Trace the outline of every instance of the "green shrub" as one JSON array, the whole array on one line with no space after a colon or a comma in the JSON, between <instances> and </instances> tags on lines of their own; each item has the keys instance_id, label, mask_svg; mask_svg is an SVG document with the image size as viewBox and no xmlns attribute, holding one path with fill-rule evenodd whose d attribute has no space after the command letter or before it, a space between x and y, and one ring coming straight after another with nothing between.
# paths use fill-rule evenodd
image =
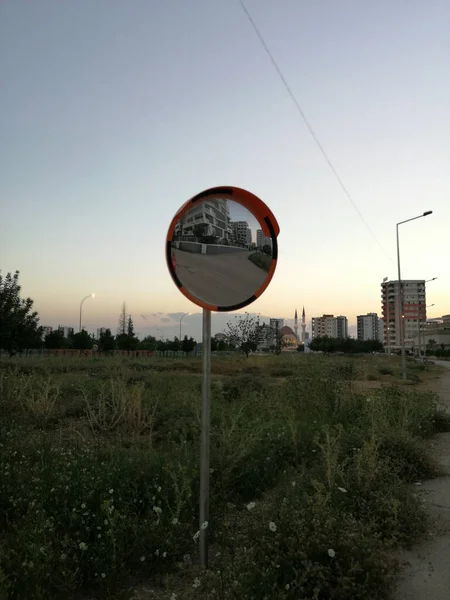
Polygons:
<instances>
[{"instance_id":1,"label":"green shrub","mask_svg":"<svg viewBox=\"0 0 450 600\"><path fill-rule=\"evenodd\" d=\"M392 376L394 373L393 369L386 367L380 367L379 366L378 371L381 375L388 375Z\"/></svg>"},{"instance_id":2,"label":"green shrub","mask_svg":"<svg viewBox=\"0 0 450 600\"><path fill-rule=\"evenodd\" d=\"M249 260L255 264L255 265L268 272L270 269L272 262L272 257L269 256L261 253L253 253L248 256Z\"/></svg>"}]
</instances>

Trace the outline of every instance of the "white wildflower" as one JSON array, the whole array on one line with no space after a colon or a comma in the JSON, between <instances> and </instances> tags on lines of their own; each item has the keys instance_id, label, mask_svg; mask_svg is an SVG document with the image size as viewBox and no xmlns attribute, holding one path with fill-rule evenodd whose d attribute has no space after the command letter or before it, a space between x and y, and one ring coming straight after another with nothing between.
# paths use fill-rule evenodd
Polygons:
<instances>
[{"instance_id":1,"label":"white wildflower","mask_svg":"<svg viewBox=\"0 0 450 600\"><path fill-rule=\"evenodd\" d=\"M163 552L162 557L165 558L167 557L167 552Z\"/></svg>"},{"instance_id":2,"label":"white wildflower","mask_svg":"<svg viewBox=\"0 0 450 600\"><path fill-rule=\"evenodd\" d=\"M177 525L179 521L178 522L178 517L177 519L176 517L172 519L172 523L173 525Z\"/></svg>"},{"instance_id":3,"label":"white wildflower","mask_svg":"<svg viewBox=\"0 0 450 600\"><path fill-rule=\"evenodd\" d=\"M328 549L328 554L330 558L334 558L336 553L335 552L333 549Z\"/></svg>"},{"instance_id":4,"label":"white wildflower","mask_svg":"<svg viewBox=\"0 0 450 600\"><path fill-rule=\"evenodd\" d=\"M251 511L252 510L255 508L256 504L256 503L252 501L248 504L247 505L247 510Z\"/></svg>"},{"instance_id":5,"label":"white wildflower","mask_svg":"<svg viewBox=\"0 0 450 600\"><path fill-rule=\"evenodd\" d=\"M208 525L208 521L206 521L202 523L201 528L203 530L207 529Z\"/></svg>"},{"instance_id":6,"label":"white wildflower","mask_svg":"<svg viewBox=\"0 0 450 600\"><path fill-rule=\"evenodd\" d=\"M200 580L197 578L195 578L194 582L192 587L194 588L198 588L201 584Z\"/></svg>"},{"instance_id":7,"label":"white wildflower","mask_svg":"<svg viewBox=\"0 0 450 600\"><path fill-rule=\"evenodd\" d=\"M160 507L156 506L155 507L154 505L153 510L157 515L160 515L162 513L162 509Z\"/></svg>"},{"instance_id":8,"label":"white wildflower","mask_svg":"<svg viewBox=\"0 0 450 600\"><path fill-rule=\"evenodd\" d=\"M140 559L141 562L144 562L145 560L145 556L141 556Z\"/></svg>"},{"instance_id":9,"label":"white wildflower","mask_svg":"<svg viewBox=\"0 0 450 600\"><path fill-rule=\"evenodd\" d=\"M269 526L270 531L275 532L277 531L277 527L275 523L270 521Z\"/></svg>"},{"instance_id":10,"label":"white wildflower","mask_svg":"<svg viewBox=\"0 0 450 600\"><path fill-rule=\"evenodd\" d=\"M109 494L113 494L114 493L114 489L111 488L109 491Z\"/></svg>"},{"instance_id":11,"label":"white wildflower","mask_svg":"<svg viewBox=\"0 0 450 600\"><path fill-rule=\"evenodd\" d=\"M88 547L86 543L82 542L80 542L79 547L82 551L83 551L87 550Z\"/></svg>"},{"instance_id":12,"label":"white wildflower","mask_svg":"<svg viewBox=\"0 0 450 600\"><path fill-rule=\"evenodd\" d=\"M105 573L101 573L101 577L104 578L106 577L106 574Z\"/></svg>"}]
</instances>

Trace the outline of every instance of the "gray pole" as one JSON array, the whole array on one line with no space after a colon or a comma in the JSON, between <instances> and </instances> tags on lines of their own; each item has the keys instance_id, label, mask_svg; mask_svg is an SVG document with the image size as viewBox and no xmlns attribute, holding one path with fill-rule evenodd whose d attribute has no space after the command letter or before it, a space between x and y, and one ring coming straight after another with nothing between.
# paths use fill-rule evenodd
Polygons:
<instances>
[{"instance_id":1,"label":"gray pole","mask_svg":"<svg viewBox=\"0 0 450 600\"><path fill-rule=\"evenodd\" d=\"M204 568L208 567L208 539L207 530L209 518L209 503L210 449L210 399L211 377L211 311L203 308L203 328L202 351L203 370L202 393L201 436L200 473L200 516L199 521L200 541L200 566Z\"/></svg>"},{"instance_id":2,"label":"gray pole","mask_svg":"<svg viewBox=\"0 0 450 600\"><path fill-rule=\"evenodd\" d=\"M403 302L402 285L401 276L400 257L399 234L399 224L396 225L397 249L398 275L398 308L399 318L400 340L401 345L402 365L402 377L405 381L407 379L405 345L404 338L404 330L403 325L404 321L403 312Z\"/></svg>"},{"instance_id":3,"label":"gray pole","mask_svg":"<svg viewBox=\"0 0 450 600\"><path fill-rule=\"evenodd\" d=\"M81 300L80 306L79 323L79 332L81 332L82 324L82 308L84 303L86 299L90 297L90 295L88 295Z\"/></svg>"}]
</instances>

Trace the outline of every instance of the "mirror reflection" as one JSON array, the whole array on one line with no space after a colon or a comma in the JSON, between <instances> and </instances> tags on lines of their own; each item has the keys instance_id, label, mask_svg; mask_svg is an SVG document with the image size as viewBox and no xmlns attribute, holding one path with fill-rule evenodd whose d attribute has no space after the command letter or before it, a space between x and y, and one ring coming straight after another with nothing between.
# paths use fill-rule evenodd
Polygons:
<instances>
[{"instance_id":1,"label":"mirror reflection","mask_svg":"<svg viewBox=\"0 0 450 600\"><path fill-rule=\"evenodd\" d=\"M265 283L272 261L272 239L265 236L258 221L246 208L233 201L222 199L208 198L194 205L177 223L171 244L172 262L176 273L183 286L194 296L206 303L221 307L233 306L249 299Z\"/></svg>"}]
</instances>

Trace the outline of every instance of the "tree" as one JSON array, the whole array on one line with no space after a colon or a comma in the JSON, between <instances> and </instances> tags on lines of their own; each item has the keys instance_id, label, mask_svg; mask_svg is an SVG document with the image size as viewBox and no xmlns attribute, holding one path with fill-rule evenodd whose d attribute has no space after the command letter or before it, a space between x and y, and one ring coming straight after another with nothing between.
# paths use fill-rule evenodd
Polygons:
<instances>
[{"instance_id":1,"label":"tree","mask_svg":"<svg viewBox=\"0 0 450 600\"><path fill-rule=\"evenodd\" d=\"M128 316L127 327L127 334L130 338L134 338L135 337L133 320L132 319L131 315Z\"/></svg>"},{"instance_id":2,"label":"tree","mask_svg":"<svg viewBox=\"0 0 450 600\"><path fill-rule=\"evenodd\" d=\"M20 297L21 286L19 284L19 271L15 271L14 275L8 272L5 278L0 274L0 347L6 350L12 355L17 351L21 352L24 348L32 348L37 347L41 342L43 328L39 326L39 318L37 312L32 310L33 304L33 300L29 298L24 299Z\"/></svg>"},{"instance_id":3,"label":"tree","mask_svg":"<svg viewBox=\"0 0 450 600\"><path fill-rule=\"evenodd\" d=\"M121 350L132 351L136 350L139 344L139 341L134 332L134 326L133 321L131 315L127 315L125 302L122 308L122 312L119 319L119 323L118 334L116 338L118 348Z\"/></svg>"},{"instance_id":4,"label":"tree","mask_svg":"<svg viewBox=\"0 0 450 600\"><path fill-rule=\"evenodd\" d=\"M208 232L208 225L205 223L195 224L193 228L193 233L196 238L198 242L208 244L217 244L218 237L214 235L208 235L207 230Z\"/></svg>"},{"instance_id":5,"label":"tree","mask_svg":"<svg viewBox=\"0 0 450 600\"><path fill-rule=\"evenodd\" d=\"M184 352L188 353L193 351L196 346L196 342L194 338L192 337L188 338L186 334L182 341L181 346L181 350Z\"/></svg>"},{"instance_id":6,"label":"tree","mask_svg":"<svg viewBox=\"0 0 450 600\"><path fill-rule=\"evenodd\" d=\"M261 337L262 328L259 322L259 317L250 316L247 312L244 316L239 316L238 321L233 323L229 322L227 324L227 337L232 344L243 352L248 359L249 353L257 350Z\"/></svg>"},{"instance_id":7,"label":"tree","mask_svg":"<svg viewBox=\"0 0 450 600\"><path fill-rule=\"evenodd\" d=\"M63 331L58 329L53 331L45 336L44 345L46 349L63 349L69 347L69 341L65 337Z\"/></svg>"},{"instance_id":8,"label":"tree","mask_svg":"<svg viewBox=\"0 0 450 600\"><path fill-rule=\"evenodd\" d=\"M124 302L123 301L122 309L121 313L119 317L118 327L117 334L118 336L122 335L126 335L127 323L126 303Z\"/></svg>"},{"instance_id":9,"label":"tree","mask_svg":"<svg viewBox=\"0 0 450 600\"><path fill-rule=\"evenodd\" d=\"M105 331L100 334L99 341L99 350L105 352L110 352L116 349L116 341L110 329L106 329Z\"/></svg>"},{"instance_id":10,"label":"tree","mask_svg":"<svg viewBox=\"0 0 450 600\"><path fill-rule=\"evenodd\" d=\"M429 339L427 345L427 349L431 354L437 345L437 342L433 339Z\"/></svg>"},{"instance_id":11,"label":"tree","mask_svg":"<svg viewBox=\"0 0 450 600\"><path fill-rule=\"evenodd\" d=\"M82 329L81 331L71 336L71 344L73 349L83 350L92 349L93 345L93 340L89 334L86 330Z\"/></svg>"},{"instance_id":12,"label":"tree","mask_svg":"<svg viewBox=\"0 0 450 600\"><path fill-rule=\"evenodd\" d=\"M139 346L138 346L140 350L155 351L157 347L157 341L155 337L150 335L149 335L139 342Z\"/></svg>"},{"instance_id":13,"label":"tree","mask_svg":"<svg viewBox=\"0 0 450 600\"><path fill-rule=\"evenodd\" d=\"M351 338L339 339L341 338L333 338L326 336L320 336L313 339L310 343L309 348L313 351L320 351L328 353L338 352L349 353L358 353L381 352L383 351L383 344L378 340L366 340L364 341Z\"/></svg>"}]
</instances>

